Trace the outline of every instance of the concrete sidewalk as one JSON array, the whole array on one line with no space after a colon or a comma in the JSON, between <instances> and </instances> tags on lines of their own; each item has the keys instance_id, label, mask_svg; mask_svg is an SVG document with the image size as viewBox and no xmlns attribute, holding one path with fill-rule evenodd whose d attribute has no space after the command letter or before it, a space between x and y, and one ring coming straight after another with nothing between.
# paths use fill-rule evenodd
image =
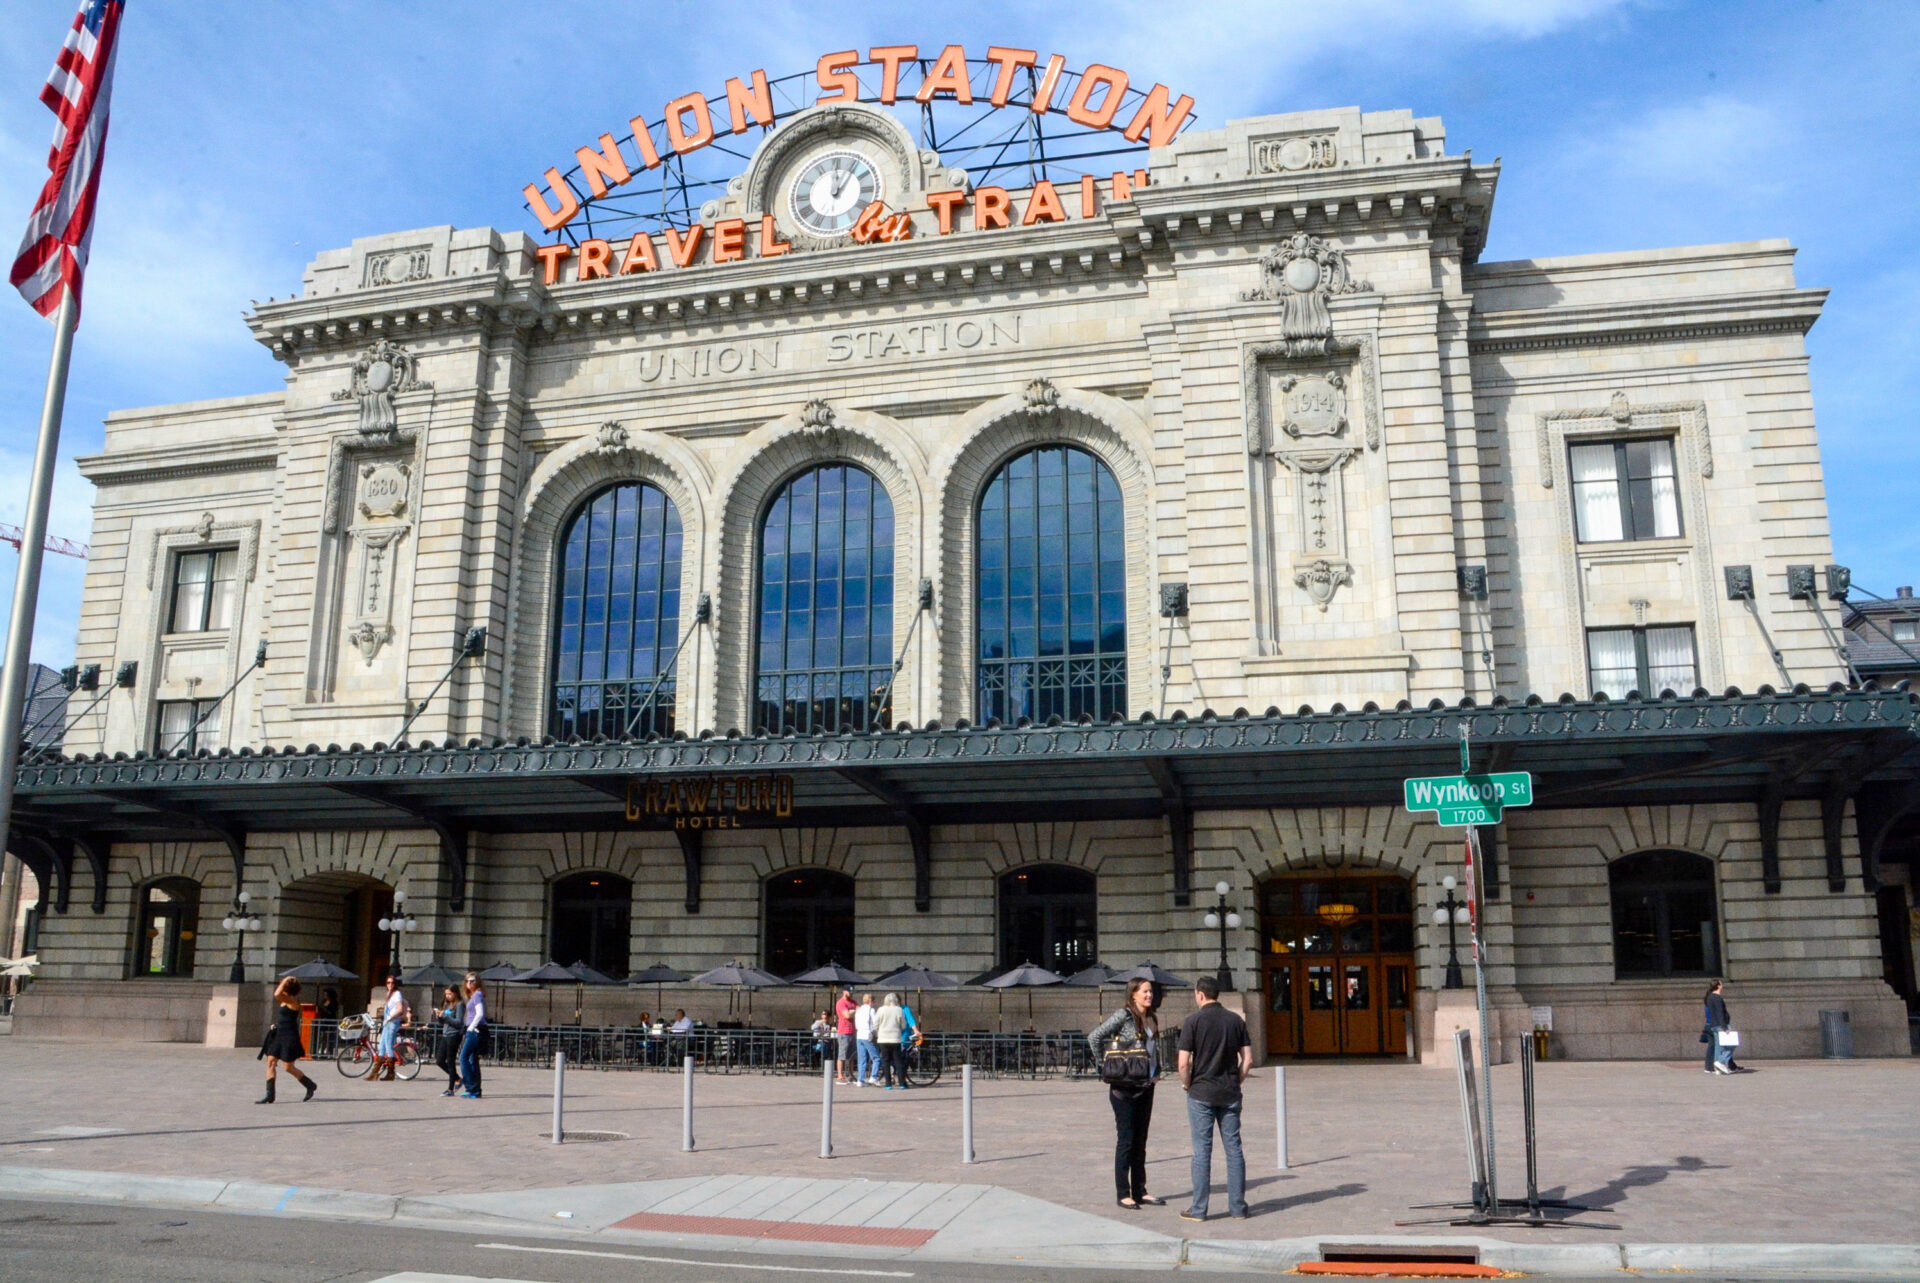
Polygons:
<instances>
[{"instance_id":1,"label":"concrete sidewalk","mask_svg":"<svg viewBox=\"0 0 1920 1283\"><path fill-rule=\"evenodd\" d=\"M1246 1114L1252 1221L1180 1222L1189 1154L1181 1092L1163 1084L1149 1154L1150 1184L1171 1206L1124 1213L1111 1202L1112 1115L1094 1082L982 1081L975 1115L979 1163L960 1164L957 1086L905 1093L846 1088L837 1092L834 1160L817 1159L820 1087L817 1078L696 1077L698 1151L680 1153L679 1078L654 1073L569 1073L568 1126L625 1135L604 1143L549 1144L550 1072L490 1071L485 1101L443 1100L429 1071L411 1085L351 1081L317 1064L318 1098L256 1108L259 1067L248 1054L181 1046L118 1047L5 1039L0 1048L8 1108L0 1118L0 1165L12 1169L1 1191L26 1194L43 1180L83 1193L86 1180L53 1173L87 1168L125 1182L161 1177L186 1201L266 1201L263 1210L428 1219L461 1216L608 1235L707 1237L717 1221L731 1247L749 1238L775 1248L802 1225L929 1233L918 1246L852 1238L848 1250L951 1252L963 1241L993 1259L1014 1259L1049 1244L1127 1246L1167 1262L1312 1260L1326 1240L1406 1236L1414 1205L1459 1199L1466 1191L1458 1105L1451 1076L1408 1065L1319 1064L1289 1069L1291 1171L1275 1170L1271 1071L1250 1087ZM1542 1189L1595 1205L1620 1231L1499 1229L1479 1236L1486 1249L1618 1269L1627 1244L1880 1244L1872 1258L1920 1275L1907 1194L1920 1182L1920 1124L1909 1104L1920 1079L1915 1061L1768 1063L1752 1076L1710 1078L1692 1064L1551 1064L1540 1068ZM1524 1189L1515 1080L1505 1068L1494 1072L1505 1195Z\"/></svg>"}]
</instances>

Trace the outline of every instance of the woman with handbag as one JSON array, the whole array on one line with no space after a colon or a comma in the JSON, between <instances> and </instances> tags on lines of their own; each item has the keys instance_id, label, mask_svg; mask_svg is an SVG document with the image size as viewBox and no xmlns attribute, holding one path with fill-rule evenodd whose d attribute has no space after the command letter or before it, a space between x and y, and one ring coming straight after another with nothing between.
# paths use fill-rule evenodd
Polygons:
<instances>
[{"instance_id":1,"label":"woman with handbag","mask_svg":"<svg viewBox=\"0 0 1920 1283\"><path fill-rule=\"evenodd\" d=\"M1729 1011L1722 995L1723 981L1714 980L1705 996L1703 1041L1707 1043L1705 1072L1713 1074L1730 1074L1736 1036L1733 1032Z\"/></svg>"},{"instance_id":2,"label":"woman with handbag","mask_svg":"<svg viewBox=\"0 0 1920 1283\"><path fill-rule=\"evenodd\" d=\"M273 1104L276 1098L276 1070L282 1066L305 1087L305 1100L311 1100L318 1086L295 1066L306 1054L301 1037L298 998L302 988L299 979L287 977L280 980L273 994L274 1022L266 1034L257 1059L266 1059L265 1095L256 1104Z\"/></svg>"},{"instance_id":3,"label":"woman with handbag","mask_svg":"<svg viewBox=\"0 0 1920 1283\"><path fill-rule=\"evenodd\" d=\"M1152 982L1137 978L1130 983L1125 1004L1090 1033L1088 1042L1102 1079L1107 1084L1116 1127L1115 1178L1118 1206L1131 1210L1165 1201L1146 1192L1146 1149L1156 1081L1160 1074L1159 1027Z\"/></svg>"}]
</instances>

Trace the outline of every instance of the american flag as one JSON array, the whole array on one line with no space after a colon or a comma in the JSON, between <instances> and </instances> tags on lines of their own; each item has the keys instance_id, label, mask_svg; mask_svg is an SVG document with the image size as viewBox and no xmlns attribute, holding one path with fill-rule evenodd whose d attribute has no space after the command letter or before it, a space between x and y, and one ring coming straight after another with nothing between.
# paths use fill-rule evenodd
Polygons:
<instances>
[{"instance_id":1,"label":"american flag","mask_svg":"<svg viewBox=\"0 0 1920 1283\"><path fill-rule=\"evenodd\" d=\"M125 0L83 0L40 98L59 117L47 163L51 172L37 200L9 278L41 315L53 315L68 289L74 292L76 309L87 256L108 124L117 33Z\"/></svg>"}]
</instances>

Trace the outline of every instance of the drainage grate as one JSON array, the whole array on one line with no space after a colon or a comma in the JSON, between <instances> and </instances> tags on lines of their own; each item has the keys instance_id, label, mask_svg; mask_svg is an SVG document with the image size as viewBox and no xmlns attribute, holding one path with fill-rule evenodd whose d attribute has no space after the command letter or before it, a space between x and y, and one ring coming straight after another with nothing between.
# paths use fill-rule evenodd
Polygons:
<instances>
[{"instance_id":1,"label":"drainage grate","mask_svg":"<svg viewBox=\"0 0 1920 1283\"><path fill-rule=\"evenodd\" d=\"M592 1130L582 1131L567 1130L562 1133L563 1142L611 1142L631 1139L630 1135L625 1132ZM540 1133L544 1139L551 1140L551 1132Z\"/></svg>"},{"instance_id":2,"label":"drainage grate","mask_svg":"<svg viewBox=\"0 0 1920 1283\"><path fill-rule=\"evenodd\" d=\"M1322 1243L1321 1259L1326 1262L1382 1263L1433 1263L1472 1264L1479 1262L1478 1247L1471 1245L1385 1244L1326 1244Z\"/></svg>"}]
</instances>

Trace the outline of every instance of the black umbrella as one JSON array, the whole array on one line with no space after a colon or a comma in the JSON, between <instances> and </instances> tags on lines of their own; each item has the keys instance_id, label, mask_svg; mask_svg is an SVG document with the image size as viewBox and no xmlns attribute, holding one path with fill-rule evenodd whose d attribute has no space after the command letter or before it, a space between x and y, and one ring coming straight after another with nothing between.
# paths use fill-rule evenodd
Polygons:
<instances>
[{"instance_id":1,"label":"black umbrella","mask_svg":"<svg viewBox=\"0 0 1920 1283\"><path fill-rule=\"evenodd\" d=\"M1080 971L1067 978L1065 984L1078 987L1092 987L1097 991L1116 981L1117 972L1105 965L1096 961ZM1099 1015L1100 997L1096 992L1096 1019Z\"/></svg>"},{"instance_id":2,"label":"black umbrella","mask_svg":"<svg viewBox=\"0 0 1920 1283\"><path fill-rule=\"evenodd\" d=\"M570 965L565 969L573 975L577 983L576 1000L576 1025L582 1024L584 1011L584 989L587 985L602 986L618 985L620 982L580 961Z\"/></svg>"},{"instance_id":3,"label":"black umbrella","mask_svg":"<svg viewBox=\"0 0 1920 1283\"><path fill-rule=\"evenodd\" d=\"M1111 978L1116 982L1125 982L1137 979L1146 979L1158 985L1176 987L1190 985L1190 981L1169 972L1149 961L1117 974Z\"/></svg>"},{"instance_id":4,"label":"black umbrella","mask_svg":"<svg viewBox=\"0 0 1920 1283\"><path fill-rule=\"evenodd\" d=\"M831 960L826 964L789 977L789 983L796 985L817 985L826 987L830 1010L833 1004L833 990L839 987L874 983L867 978Z\"/></svg>"},{"instance_id":5,"label":"black umbrella","mask_svg":"<svg viewBox=\"0 0 1920 1283\"><path fill-rule=\"evenodd\" d=\"M734 962L694 977L691 983L728 988L733 991L746 990L748 995L747 1015L750 1022L752 1011L752 992L758 988L787 986L788 982L780 977L753 967ZM729 994L729 1013L733 1011L734 993Z\"/></svg>"},{"instance_id":6,"label":"black umbrella","mask_svg":"<svg viewBox=\"0 0 1920 1283\"><path fill-rule=\"evenodd\" d=\"M963 982L966 986L971 987L986 985L989 981L1003 973L1005 968L997 966L976 975Z\"/></svg>"},{"instance_id":7,"label":"black umbrella","mask_svg":"<svg viewBox=\"0 0 1920 1283\"><path fill-rule=\"evenodd\" d=\"M1003 998L1005 989L1013 987L1023 987L1029 989L1029 1020L1033 1018L1032 997L1032 988L1064 984L1064 978L1051 971L1031 963L1026 963L982 983L1001 992L1001 1012L1003 1012ZM997 1024L1003 1022L997 1013Z\"/></svg>"},{"instance_id":8,"label":"black umbrella","mask_svg":"<svg viewBox=\"0 0 1920 1283\"><path fill-rule=\"evenodd\" d=\"M457 973L437 963L430 963L405 973L401 978L404 985L429 985L438 988L448 986L458 986L464 981L464 973Z\"/></svg>"},{"instance_id":9,"label":"black umbrella","mask_svg":"<svg viewBox=\"0 0 1920 1283\"><path fill-rule=\"evenodd\" d=\"M317 958L281 974L280 979L290 978L302 980L333 980L358 979L359 975L322 959Z\"/></svg>"},{"instance_id":10,"label":"black umbrella","mask_svg":"<svg viewBox=\"0 0 1920 1283\"><path fill-rule=\"evenodd\" d=\"M626 983L637 986L653 982L656 986L656 1008L660 1007L663 1001L661 987L666 983L684 983L689 979L689 975L670 967L663 963L657 963L640 972L629 975Z\"/></svg>"},{"instance_id":11,"label":"black umbrella","mask_svg":"<svg viewBox=\"0 0 1920 1283\"><path fill-rule=\"evenodd\" d=\"M516 983L527 983L548 989L548 1024L553 1025L550 985L561 983L574 983L579 979L574 973L554 962L550 961L540 966L514 975L509 978Z\"/></svg>"},{"instance_id":12,"label":"black umbrella","mask_svg":"<svg viewBox=\"0 0 1920 1283\"><path fill-rule=\"evenodd\" d=\"M903 965L874 980L874 984L884 984L890 988L911 989L915 991L916 1020L924 1020L924 1011L920 1010L924 990L929 989L941 990L961 987L961 982L949 976L918 965Z\"/></svg>"}]
</instances>

